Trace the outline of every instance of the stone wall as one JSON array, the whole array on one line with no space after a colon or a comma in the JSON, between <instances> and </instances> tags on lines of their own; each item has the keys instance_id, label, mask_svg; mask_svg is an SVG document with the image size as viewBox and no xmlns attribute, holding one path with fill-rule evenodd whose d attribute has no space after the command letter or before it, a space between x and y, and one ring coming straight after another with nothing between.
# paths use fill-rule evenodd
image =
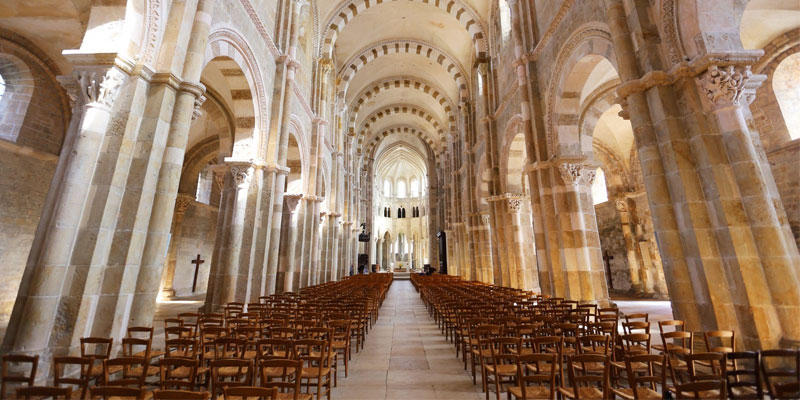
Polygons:
<instances>
[{"instance_id":1,"label":"stone wall","mask_svg":"<svg viewBox=\"0 0 800 400\"><path fill-rule=\"evenodd\" d=\"M798 246L800 249L800 174L798 171L800 156L800 140L794 140L788 144L767 154L776 185L781 197L788 220Z\"/></svg>"},{"instance_id":2,"label":"stone wall","mask_svg":"<svg viewBox=\"0 0 800 400\"><path fill-rule=\"evenodd\" d=\"M218 211L216 207L195 202L187 208L180 237L171 240L178 240L178 244L175 275L173 283L173 287L177 297L202 294L206 293L215 240ZM195 267L191 262L199 254L205 262L201 264L198 273L198 279L196 291L192 294L192 285Z\"/></svg>"},{"instance_id":3,"label":"stone wall","mask_svg":"<svg viewBox=\"0 0 800 400\"><path fill-rule=\"evenodd\" d=\"M55 168L57 160L55 156L38 152L0 140L0 168L3 172L0 176L0 267L0 319L0 323L8 322L27 260L28 255L41 214L43 206Z\"/></svg>"},{"instance_id":4,"label":"stone wall","mask_svg":"<svg viewBox=\"0 0 800 400\"><path fill-rule=\"evenodd\" d=\"M618 213L614 205L613 201L607 201L602 203L595 205L595 210L602 251L604 255L607 254L613 258L610 262L611 277L613 289L609 287L609 292L623 293L629 291L632 285L627 258L627 253L621 221Z\"/></svg>"}]
</instances>

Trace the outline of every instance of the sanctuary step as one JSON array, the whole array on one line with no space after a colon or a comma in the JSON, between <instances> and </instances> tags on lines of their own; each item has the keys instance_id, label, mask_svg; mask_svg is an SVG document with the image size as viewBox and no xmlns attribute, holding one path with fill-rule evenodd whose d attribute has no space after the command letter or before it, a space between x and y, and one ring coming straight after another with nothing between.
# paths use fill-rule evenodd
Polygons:
<instances>
[{"instance_id":1,"label":"sanctuary step","mask_svg":"<svg viewBox=\"0 0 800 400\"><path fill-rule=\"evenodd\" d=\"M410 280L411 274L413 273L409 272L393 272L393 279L396 280Z\"/></svg>"}]
</instances>

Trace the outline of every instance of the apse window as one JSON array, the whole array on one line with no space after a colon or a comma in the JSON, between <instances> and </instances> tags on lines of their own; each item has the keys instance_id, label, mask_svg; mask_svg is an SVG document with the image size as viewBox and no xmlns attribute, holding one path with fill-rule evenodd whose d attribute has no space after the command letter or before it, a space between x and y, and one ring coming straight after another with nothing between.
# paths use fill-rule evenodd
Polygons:
<instances>
[{"instance_id":1,"label":"apse window","mask_svg":"<svg viewBox=\"0 0 800 400\"><path fill-rule=\"evenodd\" d=\"M419 181L416 179L412 179L410 186L410 189L411 197L419 197Z\"/></svg>"},{"instance_id":2,"label":"apse window","mask_svg":"<svg viewBox=\"0 0 800 400\"><path fill-rule=\"evenodd\" d=\"M384 181L383 193L385 197L387 197L391 196L391 183L387 180Z\"/></svg>"},{"instance_id":3,"label":"apse window","mask_svg":"<svg viewBox=\"0 0 800 400\"><path fill-rule=\"evenodd\" d=\"M510 36L511 32L511 11L507 1L501 0L499 2L499 11L500 17L501 35L503 40L505 40Z\"/></svg>"},{"instance_id":4,"label":"apse window","mask_svg":"<svg viewBox=\"0 0 800 400\"><path fill-rule=\"evenodd\" d=\"M405 198L406 196L406 182L403 180L401 180L397 182L397 197L400 198Z\"/></svg>"},{"instance_id":5,"label":"apse window","mask_svg":"<svg viewBox=\"0 0 800 400\"><path fill-rule=\"evenodd\" d=\"M6 84L3 76L1 74L0 76L0 100L2 100L4 94L6 89Z\"/></svg>"},{"instance_id":6,"label":"apse window","mask_svg":"<svg viewBox=\"0 0 800 400\"><path fill-rule=\"evenodd\" d=\"M783 60L778 66L775 71L773 79L773 90L777 100L789 133L790 140L792 140L800 138L800 74L796 73L800 70L800 53L796 53Z\"/></svg>"},{"instance_id":7,"label":"apse window","mask_svg":"<svg viewBox=\"0 0 800 400\"><path fill-rule=\"evenodd\" d=\"M593 204L595 205L609 201L608 200L608 194L604 172L601 168L597 168L596 175L594 181L592 185L592 192Z\"/></svg>"}]
</instances>

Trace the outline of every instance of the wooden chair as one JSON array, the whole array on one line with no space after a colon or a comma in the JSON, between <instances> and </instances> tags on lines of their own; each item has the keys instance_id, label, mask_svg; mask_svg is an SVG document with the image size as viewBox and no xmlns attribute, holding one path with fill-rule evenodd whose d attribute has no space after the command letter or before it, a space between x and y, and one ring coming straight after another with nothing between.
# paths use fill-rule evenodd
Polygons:
<instances>
[{"instance_id":1,"label":"wooden chair","mask_svg":"<svg viewBox=\"0 0 800 400\"><path fill-rule=\"evenodd\" d=\"M681 320L669 320L665 321L658 321L659 332L662 337L662 345L653 345L653 350L664 352L668 350L672 345L663 340L664 334L670 332L670 328L673 332L684 331L685 322Z\"/></svg>"},{"instance_id":2,"label":"wooden chair","mask_svg":"<svg viewBox=\"0 0 800 400\"><path fill-rule=\"evenodd\" d=\"M768 394L773 398L787 398L786 393L791 394L793 386L800 382L800 351L796 350L765 350L761 351L761 369Z\"/></svg>"},{"instance_id":3,"label":"wooden chair","mask_svg":"<svg viewBox=\"0 0 800 400\"><path fill-rule=\"evenodd\" d=\"M17 385L25 385L29 387L33 386L35 381L39 358L38 355L31 356L18 354L7 354L2 356L0 363L2 381L0 384L0 397L6 398L9 383ZM24 370L26 372L16 372Z\"/></svg>"},{"instance_id":4,"label":"wooden chair","mask_svg":"<svg viewBox=\"0 0 800 400\"><path fill-rule=\"evenodd\" d=\"M558 390L563 397L570 399L604 399L609 397L609 357L604 355L594 354L579 354L567 357L567 368L569 376L569 387L560 387ZM604 367L601 374L595 374L586 367L588 363L593 363L603 365Z\"/></svg>"},{"instance_id":5,"label":"wooden chair","mask_svg":"<svg viewBox=\"0 0 800 400\"><path fill-rule=\"evenodd\" d=\"M35 399L51 398L54 400L64 399L65 400L70 400L72 395L72 388L64 388L52 386L29 386L27 387L21 387L16 389L16 399L26 399L24 400Z\"/></svg>"},{"instance_id":6,"label":"wooden chair","mask_svg":"<svg viewBox=\"0 0 800 400\"><path fill-rule=\"evenodd\" d=\"M517 386L508 387L508 394L516 399L524 400L543 399L555 400L556 388L556 373L559 361L557 354L537 353L520 355L516 358L517 364Z\"/></svg>"},{"instance_id":7,"label":"wooden chair","mask_svg":"<svg viewBox=\"0 0 800 400\"><path fill-rule=\"evenodd\" d=\"M477 341L477 345L473 346L470 353L471 361L471 370L474 385L476 382L476 365L480 368L482 379L482 387L484 392L487 392L486 373L485 366L492 362L491 339L499 336L502 329L501 325L483 325L475 328L475 337Z\"/></svg>"},{"instance_id":8,"label":"wooden chair","mask_svg":"<svg viewBox=\"0 0 800 400\"><path fill-rule=\"evenodd\" d=\"M185 390L190 391L195 388L197 381L199 361L195 359L181 358L173 358L167 357L159 360L159 374L160 378L159 385L162 390Z\"/></svg>"},{"instance_id":9,"label":"wooden chair","mask_svg":"<svg viewBox=\"0 0 800 400\"><path fill-rule=\"evenodd\" d=\"M346 378L348 376L349 364L349 360L351 357L351 324L349 320L332 320L328 322L328 326L333 330L332 335L333 340L332 343L332 350L341 355L343 360Z\"/></svg>"},{"instance_id":10,"label":"wooden chair","mask_svg":"<svg viewBox=\"0 0 800 400\"><path fill-rule=\"evenodd\" d=\"M147 375L147 360L143 357L120 357L116 358L103 360L103 386L110 386L139 387L144 386ZM122 375L118 378L112 379L112 375L119 373Z\"/></svg>"},{"instance_id":11,"label":"wooden chair","mask_svg":"<svg viewBox=\"0 0 800 400\"><path fill-rule=\"evenodd\" d=\"M88 373L89 379L97 380L103 376L102 361L110 358L113 342L111 338L90 337L80 338L81 352L81 357L90 359L93 361Z\"/></svg>"},{"instance_id":12,"label":"wooden chair","mask_svg":"<svg viewBox=\"0 0 800 400\"><path fill-rule=\"evenodd\" d=\"M760 364L760 358L758 352L730 352L725 354L727 365L731 367L726 369L725 373L728 395L732 399L763 399L763 389L761 381Z\"/></svg>"},{"instance_id":13,"label":"wooden chair","mask_svg":"<svg viewBox=\"0 0 800 400\"><path fill-rule=\"evenodd\" d=\"M210 361L211 381L211 396L216 398L224 387L247 386L251 386L253 382L253 361L241 359L216 359Z\"/></svg>"},{"instance_id":14,"label":"wooden chair","mask_svg":"<svg viewBox=\"0 0 800 400\"><path fill-rule=\"evenodd\" d=\"M91 359L79 357L62 356L53 358L53 363L54 367L53 372L54 386L61 387L65 385L73 385L80 389L80 399L84 399L88 391L89 377L88 373L92 363Z\"/></svg>"},{"instance_id":15,"label":"wooden chair","mask_svg":"<svg viewBox=\"0 0 800 400\"><path fill-rule=\"evenodd\" d=\"M324 394L330 400L331 392L331 376L330 357L328 357L328 342L323 340L303 339L294 342L294 351L298 359L303 362L303 367L300 378L302 386L309 388L316 386L316 399L320 400Z\"/></svg>"},{"instance_id":16,"label":"wooden chair","mask_svg":"<svg viewBox=\"0 0 800 400\"><path fill-rule=\"evenodd\" d=\"M299 379L303 372L303 362L299 360L274 359L272 360L262 360L260 365L261 377L261 385L268 388L275 388L278 390L277 399L282 400L312 400L314 395L307 393L301 393L301 379Z\"/></svg>"},{"instance_id":17,"label":"wooden chair","mask_svg":"<svg viewBox=\"0 0 800 400\"><path fill-rule=\"evenodd\" d=\"M96 400L100 399L107 400L120 400L125 399L140 400L144 400L146 391L142 388L115 386L95 386L90 388L90 400Z\"/></svg>"},{"instance_id":18,"label":"wooden chair","mask_svg":"<svg viewBox=\"0 0 800 400\"><path fill-rule=\"evenodd\" d=\"M148 356L152 359L153 358L159 358L165 355L165 351L152 349L152 344L154 333L154 327L135 326L133 327L127 327L127 338L145 339L149 341L150 345L147 350L149 352ZM134 356L141 357L145 356L144 352L130 355Z\"/></svg>"},{"instance_id":19,"label":"wooden chair","mask_svg":"<svg viewBox=\"0 0 800 400\"><path fill-rule=\"evenodd\" d=\"M250 399L269 400L276 400L278 397L277 388L268 388L248 386L242 386L240 387L224 387L223 390L225 400L237 399L246 400Z\"/></svg>"},{"instance_id":20,"label":"wooden chair","mask_svg":"<svg viewBox=\"0 0 800 400\"><path fill-rule=\"evenodd\" d=\"M182 390L163 390L157 389L153 391L153 400L210 400L210 393L205 391L199 392L190 391Z\"/></svg>"},{"instance_id":21,"label":"wooden chair","mask_svg":"<svg viewBox=\"0 0 800 400\"><path fill-rule=\"evenodd\" d=\"M500 394L504 384L515 384L517 377L517 358L521 343L520 339L512 337L500 337L490 339L491 363L487 364L484 369L486 382L486 396L487 400L489 396L488 389L489 383L494 384L496 391L497 400L500 400Z\"/></svg>"},{"instance_id":22,"label":"wooden chair","mask_svg":"<svg viewBox=\"0 0 800 400\"><path fill-rule=\"evenodd\" d=\"M694 337L692 332L675 331L673 332L666 332L662 334L662 348L668 349L663 352L667 355L667 359L669 375L672 385L677 385L681 378L678 374L688 374L688 368L683 360L683 357L692 353L693 349ZM657 346L652 346L654 350Z\"/></svg>"},{"instance_id":23,"label":"wooden chair","mask_svg":"<svg viewBox=\"0 0 800 400\"><path fill-rule=\"evenodd\" d=\"M663 395L659 393L657 385L662 385L662 391L664 391L666 386L666 368L667 366L666 355L634 354L624 356L628 383L629 388L616 387L611 389L614 395L626 400L653 399L662 399ZM660 374L655 371L660 370Z\"/></svg>"},{"instance_id":24,"label":"wooden chair","mask_svg":"<svg viewBox=\"0 0 800 400\"><path fill-rule=\"evenodd\" d=\"M677 399L715 399L724 400L725 398L724 382L717 380L710 380L708 381L698 381L686 383L678 385L675 390Z\"/></svg>"},{"instance_id":25,"label":"wooden chair","mask_svg":"<svg viewBox=\"0 0 800 400\"><path fill-rule=\"evenodd\" d=\"M127 337L129 338L123 338L121 342L122 356L125 357L140 357L145 359L146 372L145 373L146 376L154 376L159 374L159 369L157 365L150 365L152 359L151 352L151 346L152 342L150 339L136 338Z\"/></svg>"}]
</instances>

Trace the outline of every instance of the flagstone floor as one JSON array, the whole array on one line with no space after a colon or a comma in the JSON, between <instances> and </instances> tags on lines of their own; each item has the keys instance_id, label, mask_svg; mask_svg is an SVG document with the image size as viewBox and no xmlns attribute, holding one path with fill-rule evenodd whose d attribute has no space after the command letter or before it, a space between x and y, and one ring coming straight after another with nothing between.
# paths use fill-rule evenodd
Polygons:
<instances>
[{"instance_id":1,"label":"flagstone floor","mask_svg":"<svg viewBox=\"0 0 800 400\"><path fill-rule=\"evenodd\" d=\"M456 358L454 346L446 340L428 313L410 281L394 281L380 311L380 317L368 335L363 350L353 355L348 378L339 377L339 387L333 389L332 400L357 399L361 400L382 399L411 399L415 400L432 399L481 399L480 382L473 386L470 373L464 369L460 358Z\"/></svg>"}]
</instances>

